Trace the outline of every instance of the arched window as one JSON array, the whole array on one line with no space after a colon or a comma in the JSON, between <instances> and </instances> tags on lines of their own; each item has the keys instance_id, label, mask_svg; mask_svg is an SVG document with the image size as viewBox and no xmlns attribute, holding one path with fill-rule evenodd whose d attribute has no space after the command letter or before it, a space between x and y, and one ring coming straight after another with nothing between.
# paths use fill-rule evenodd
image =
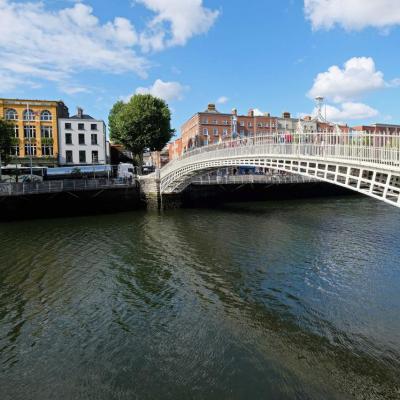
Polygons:
<instances>
[{"instance_id":1,"label":"arched window","mask_svg":"<svg viewBox=\"0 0 400 400\"><path fill-rule=\"evenodd\" d=\"M41 112L41 121L51 121L52 119L52 115L50 111L46 110L45 110Z\"/></svg>"},{"instance_id":2,"label":"arched window","mask_svg":"<svg viewBox=\"0 0 400 400\"><path fill-rule=\"evenodd\" d=\"M29 109L28 109L24 111L23 116L24 121L33 121L35 118L35 114L33 110Z\"/></svg>"},{"instance_id":3,"label":"arched window","mask_svg":"<svg viewBox=\"0 0 400 400\"><path fill-rule=\"evenodd\" d=\"M5 119L10 120L16 120L18 119L18 115L15 109L8 109L6 110Z\"/></svg>"}]
</instances>

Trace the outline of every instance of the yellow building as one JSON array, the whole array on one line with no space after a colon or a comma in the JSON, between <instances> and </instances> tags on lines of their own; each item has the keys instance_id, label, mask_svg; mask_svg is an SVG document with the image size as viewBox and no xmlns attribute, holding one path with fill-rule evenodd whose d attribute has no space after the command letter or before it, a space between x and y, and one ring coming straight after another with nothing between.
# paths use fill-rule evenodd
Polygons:
<instances>
[{"instance_id":1,"label":"yellow building","mask_svg":"<svg viewBox=\"0 0 400 400\"><path fill-rule=\"evenodd\" d=\"M32 156L34 165L57 165L59 149L58 140L58 118L66 118L69 116L68 109L62 101L31 100L17 99L0 99L0 116L14 124L15 134L15 145L12 149L12 154L15 158L14 162L18 160L18 164L28 165Z\"/></svg>"}]
</instances>

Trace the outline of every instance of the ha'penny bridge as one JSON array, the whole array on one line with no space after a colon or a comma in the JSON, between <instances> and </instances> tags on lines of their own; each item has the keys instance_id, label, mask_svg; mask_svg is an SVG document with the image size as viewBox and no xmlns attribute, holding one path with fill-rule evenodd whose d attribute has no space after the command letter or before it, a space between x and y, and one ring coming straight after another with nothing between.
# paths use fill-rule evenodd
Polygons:
<instances>
[{"instance_id":1,"label":"ha'penny bridge","mask_svg":"<svg viewBox=\"0 0 400 400\"><path fill-rule=\"evenodd\" d=\"M276 133L260 136L229 140L216 144L192 149L168 164L156 173L141 180L144 192L150 195L156 195L162 200L163 195L180 193L197 178L206 173L226 167L258 167L270 171L278 171L333 184L355 191L398 207L400 207L400 136L384 132L380 133L352 132L346 133L338 131L333 133L311 132L306 133L302 132L291 135L284 135Z\"/></svg>"}]
</instances>

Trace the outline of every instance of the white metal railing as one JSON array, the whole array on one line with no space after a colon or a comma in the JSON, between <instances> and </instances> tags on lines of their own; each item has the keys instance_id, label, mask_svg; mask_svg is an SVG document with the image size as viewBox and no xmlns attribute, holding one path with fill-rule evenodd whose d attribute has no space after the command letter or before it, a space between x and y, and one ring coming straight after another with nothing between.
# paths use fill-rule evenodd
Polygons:
<instances>
[{"instance_id":1,"label":"white metal railing","mask_svg":"<svg viewBox=\"0 0 400 400\"><path fill-rule=\"evenodd\" d=\"M274 156L295 156L319 159L331 159L339 161L353 161L357 163L366 163L370 165L394 167L396 169L400 169L400 135L385 132L381 133L358 132L340 133L312 132L303 133L284 134L275 132L266 135L228 140L219 143L193 149L185 153L180 157L166 165L161 171L161 177L165 176L175 169L192 162L224 157L269 155Z\"/></svg>"},{"instance_id":2,"label":"white metal railing","mask_svg":"<svg viewBox=\"0 0 400 400\"><path fill-rule=\"evenodd\" d=\"M215 176L208 175L196 177L191 180L191 183L197 185L209 185L232 184L278 184L301 183L315 182L318 180L300 175L288 174L270 174L260 175L250 174L248 175L237 175Z\"/></svg>"},{"instance_id":3,"label":"white metal railing","mask_svg":"<svg viewBox=\"0 0 400 400\"><path fill-rule=\"evenodd\" d=\"M135 180L113 179L84 179L82 180L66 180L50 181L30 183L0 183L0 197L47 193L67 192L108 189L135 186L136 182Z\"/></svg>"}]
</instances>

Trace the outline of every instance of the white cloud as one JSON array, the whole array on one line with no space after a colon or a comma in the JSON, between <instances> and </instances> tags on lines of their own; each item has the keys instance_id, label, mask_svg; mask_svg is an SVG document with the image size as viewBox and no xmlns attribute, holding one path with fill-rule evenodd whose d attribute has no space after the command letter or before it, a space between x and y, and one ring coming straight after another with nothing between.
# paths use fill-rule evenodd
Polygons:
<instances>
[{"instance_id":1,"label":"white cloud","mask_svg":"<svg viewBox=\"0 0 400 400\"><path fill-rule=\"evenodd\" d=\"M311 22L314 29L322 29L320 28L330 29L336 25L341 26L347 30L360 30L367 27L375 27L381 29L386 29L396 25L400 25L400 0L304 0L305 13L307 17Z\"/></svg>"},{"instance_id":2,"label":"white cloud","mask_svg":"<svg viewBox=\"0 0 400 400\"><path fill-rule=\"evenodd\" d=\"M87 70L97 70L114 73L133 72L145 77L148 64L144 58L137 55L132 47L139 41L135 30L130 21L124 18L117 18L102 25L97 17L93 15L93 8L82 3L77 3L70 7L57 11L47 11L43 2L15 2L7 0L0 0L0 52L1 56L0 73L9 77L7 90L11 90L18 86L19 81L29 79L49 80L55 82L62 82L68 80L72 73Z\"/></svg>"},{"instance_id":3,"label":"white cloud","mask_svg":"<svg viewBox=\"0 0 400 400\"><path fill-rule=\"evenodd\" d=\"M178 45L184 45L191 38L196 35L205 33L209 30L216 20L219 14L219 10L211 10L203 6L203 0L136 0L136 2L142 4L156 14L151 20L148 25L148 29L140 35L141 44L145 50L149 50L159 51L166 47Z\"/></svg>"},{"instance_id":4,"label":"white cloud","mask_svg":"<svg viewBox=\"0 0 400 400\"><path fill-rule=\"evenodd\" d=\"M57 84L59 89L68 92L81 92L84 85L78 84L72 88L64 83L72 80L75 74L85 71L98 71L115 74L124 73L133 73L145 78L151 63L141 53L150 49L158 50L177 45L183 45L195 35L207 32L218 16L218 12L203 7L202 0L134 0L156 14L143 32L138 32L130 20L118 16L111 21L101 22L94 13L93 8L79 1L68 7L56 11L48 9L44 1L34 1L0 0L0 92L11 92L20 87L36 87L43 81L49 81Z\"/></svg>"},{"instance_id":5,"label":"white cloud","mask_svg":"<svg viewBox=\"0 0 400 400\"><path fill-rule=\"evenodd\" d=\"M308 94L311 97L322 96L337 103L354 100L367 93L376 90L384 88L386 84L384 80L384 74L380 71L376 71L374 59L365 57L356 57L347 61L342 69L338 66L332 66L325 72L318 74L311 89Z\"/></svg>"},{"instance_id":6,"label":"white cloud","mask_svg":"<svg viewBox=\"0 0 400 400\"><path fill-rule=\"evenodd\" d=\"M378 116L379 112L366 104L354 102L345 102L341 106L337 106L326 105L326 117L328 121L341 122L351 120L360 120L367 119ZM318 114L316 108L314 111L314 115ZM325 113L325 106L322 112Z\"/></svg>"},{"instance_id":7,"label":"white cloud","mask_svg":"<svg viewBox=\"0 0 400 400\"><path fill-rule=\"evenodd\" d=\"M152 86L148 87L140 87L136 89L136 94L150 94L154 96L158 97L166 101L180 100L183 98L184 94L189 88L183 85L178 82L165 82L160 79L157 79Z\"/></svg>"},{"instance_id":8,"label":"white cloud","mask_svg":"<svg viewBox=\"0 0 400 400\"><path fill-rule=\"evenodd\" d=\"M254 116L263 116L267 113L261 111L260 109L256 108L254 109L253 110Z\"/></svg>"},{"instance_id":9,"label":"white cloud","mask_svg":"<svg viewBox=\"0 0 400 400\"><path fill-rule=\"evenodd\" d=\"M217 99L217 104L226 104L229 100L229 98L225 96L222 96Z\"/></svg>"}]
</instances>

